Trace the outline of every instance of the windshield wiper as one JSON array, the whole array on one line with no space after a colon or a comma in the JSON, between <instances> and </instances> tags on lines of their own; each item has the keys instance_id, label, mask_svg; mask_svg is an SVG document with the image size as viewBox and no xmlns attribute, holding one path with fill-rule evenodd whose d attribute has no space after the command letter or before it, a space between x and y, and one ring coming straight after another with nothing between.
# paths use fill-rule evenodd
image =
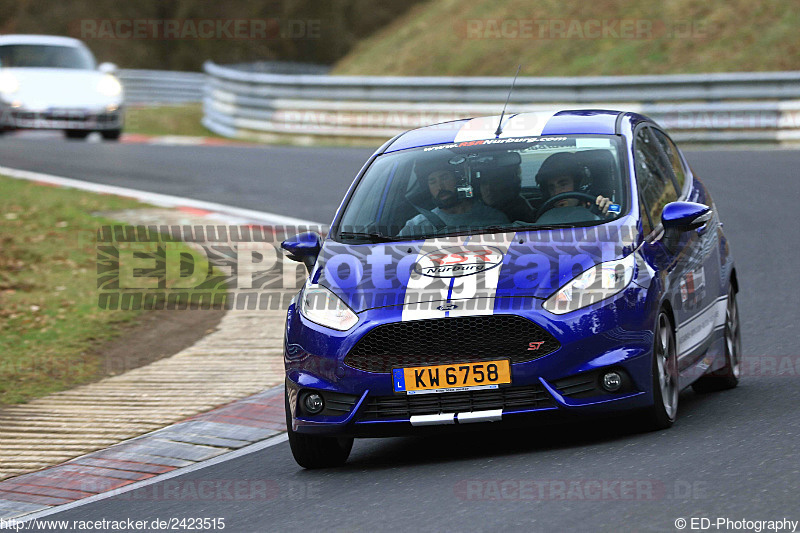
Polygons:
<instances>
[{"instance_id":1,"label":"windshield wiper","mask_svg":"<svg viewBox=\"0 0 800 533\"><path fill-rule=\"evenodd\" d=\"M502 226L498 225L489 226L445 233L439 233L434 236L437 237L448 236L471 235L484 234L503 233L516 232L519 228L512 225L506 225Z\"/></svg>"},{"instance_id":2,"label":"windshield wiper","mask_svg":"<svg viewBox=\"0 0 800 533\"><path fill-rule=\"evenodd\" d=\"M516 227L516 231L548 230L559 229L570 229L574 228L583 227L572 224L551 224L547 225L521 225Z\"/></svg>"},{"instance_id":3,"label":"windshield wiper","mask_svg":"<svg viewBox=\"0 0 800 533\"><path fill-rule=\"evenodd\" d=\"M415 240L434 239L442 237L472 235L506 233L512 233L528 231L562 229L570 229L584 227L590 227L571 224L560 224L538 225L530 223L518 224L488 226L470 229L458 230L450 232L429 234L411 235L400 238L386 238L390 240Z\"/></svg>"},{"instance_id":4,"label":"windshield wiper","mask_svg":"<svg viewBox=\"0 0 800 533\"><path fill-rule=\"evenodd\" d=\"M339 238L348 239L365 239L372 243L389 242L401 240L405 240L405 237L393 237L385 235L379 232L353 232L343 231L338 234Z\"/></svg>"},{"instance_id":5,"label":"windshield wiper","mask_svg":"<svg viewBox=\"0 0 800 533\"><path fill-rule=\"evenodd\" d=\"M519 224L521 225L491 226L477 228L469 230L458 231L447 233L437 234L433 237L468 235L491 234L502 233L513 233L523 231L566 229L580 227L569 224L541 225L525 224Z\"/></svg>"}]
</instances>

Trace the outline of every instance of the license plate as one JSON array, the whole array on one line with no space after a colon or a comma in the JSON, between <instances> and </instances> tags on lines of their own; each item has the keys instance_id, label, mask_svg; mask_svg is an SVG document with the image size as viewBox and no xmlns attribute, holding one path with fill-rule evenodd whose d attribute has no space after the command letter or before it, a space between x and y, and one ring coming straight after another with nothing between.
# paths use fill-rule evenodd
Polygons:
<instances>
[{"instance_id":1,"label":"license plate","mask_svg":"<svg viewBox=\"0 0 800 533\"><path fill-rule=\"evenodd\" d=\"M67 119L83 119L89 115L89 112L85 110L75 109L64 109L52 108L47 112L52 118Z\"/></svg>"},{"instance_id":2,"label":"license plate","mask_svg":"<svg viewBox=\"0 0 800 533\"><path fill-rule=\"evenodd\" d=\"M475 389L496 388L500 385L511 383L510 370L510 365L508 360L491 361L405 368L393 369L394 392L405 392L409 394L417 394L427 392L452 392Z\"/></svg>"}]
</instances>

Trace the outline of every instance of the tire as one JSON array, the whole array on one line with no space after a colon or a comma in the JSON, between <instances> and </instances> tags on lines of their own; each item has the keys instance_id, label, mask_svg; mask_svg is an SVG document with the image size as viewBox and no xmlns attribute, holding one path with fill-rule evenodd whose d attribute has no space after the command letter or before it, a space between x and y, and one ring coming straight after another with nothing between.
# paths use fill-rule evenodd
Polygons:
<instances>
[{"instance_id":1,"label":"tire","mask_svg":"<svg viewBox=\"0 0 800 533\"><path fill-rule=\"evenodd\" d=\"M122 131L122 130L118 129L116 130L104 130L100 132L104 140L119 141Z\"/></svg>"},{"instance_id":2,"label":"tire","mask_svg":"<svg viewBox=\"0 0 800 533\"><path fill-rule=\"evenodd\" d=\"M658 317L655 330L652 363L652 386L654 401L654 405L646 410L643 417L643 425L646 430L660 430L670 428L677 419L679 390L678 385L678 378L677 355L674 330L668 314L662 309Z\"/></svg>"},{"instance_id":3,"label":"tire","mask_svg":"<svg viewBox=\"0 0 800 533\"><path fill-rule=\"evenodd\" d=\"M692 386L695 392L702 393L712 392L735 388L739 382L741 371L741 335L738 308L735 291L730 286L728 294L728 302L726 308L725 337L725 367L699 378Z\"/></svg>"},{"instance_id":4,"label":"tire","mask_svg":"<svg viewBox=\"0 0 800 533\"><path fill-rule=\"evenodd\" d=\"M86 139L90 132L86 130L64 130L65 137L68 139Z\"/></svg>"},{"instance_id":5,"label":"tire","mask_svg":"<svg viewBox=\"0 0 800 533\"><path fill-rule=\"evenodd\" d=\"M327 437L297 433L292 430L292 424L291 413L287 394L285 398L286 422L290 446L295 460L302 467L308 469L326 468L340 466L346 463L351 451L354 441L353 437Z\"/></svg>"}]
</instances>

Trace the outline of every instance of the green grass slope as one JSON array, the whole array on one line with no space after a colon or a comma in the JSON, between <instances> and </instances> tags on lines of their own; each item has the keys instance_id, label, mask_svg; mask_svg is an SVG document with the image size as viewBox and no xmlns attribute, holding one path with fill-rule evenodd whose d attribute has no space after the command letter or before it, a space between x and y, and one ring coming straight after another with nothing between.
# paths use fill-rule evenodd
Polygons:
<instances>
[{"instance_id":1,"label":"green grass slope","mask_svg":"<svg viewBox=\"0 0 800 533\"><path fill-rule=\"evenodd\" d=\"M728 0L664 0L660 2L643 2L636 0L555 1L551 0L478 0L471 2L448 0L434 0L417 6L378 33L363 41L335 66L334 73L342 75L424 75L511 76L521 62L523 76L566 76L800 70L800 7L797 2Z\"/></svg>"}]
</instances>

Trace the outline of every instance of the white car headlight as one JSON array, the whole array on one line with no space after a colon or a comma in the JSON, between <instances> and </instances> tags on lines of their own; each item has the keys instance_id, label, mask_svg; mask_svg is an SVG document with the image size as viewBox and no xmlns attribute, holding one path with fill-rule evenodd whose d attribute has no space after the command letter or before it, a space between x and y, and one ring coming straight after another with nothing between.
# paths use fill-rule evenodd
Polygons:
<instances>
[{"instance_id":1,"label":"white car headlight","mask_svg":"<svg viewBox=\"0 0 800 533\"><path fill-rule=\"evenodd\" d=\"M620 292L628 286L632 279L635 265L635 258L633 252L623 259L600 263L588 269L573 279L548 298L542 306L553 314L564 314L590 305L612 296Z\"/></svg>"},{"instance_id":2,"label":"white car headlight","mask_svg":"<svg viewBox=\"0 0 800 533\"><path fill-rule=\"evenodd\" d=\"M358 321L358 317L343 301L327 288L321 285L313 284L308 281L304 287L300 297L300 313L309 320L320 325L341 331L350 330Z\"/></svg>"},{"instance_id":3,"label":"white car headlight","mask_svg":"<svg viewBox=\"0 0 800 533\"><path fill-rule=\"evenodd\" d=\"M0 93L5 94L12 94L16 92L19 88L19 82L17 78L12 74L8 72L2 72L0 75Z\"/></svg>"},{"instance_id":4,"label":"white car headlight","mask_svg":"<svg viewBox=\"0 0 800 533\"><path fill-rule=\"evenodd\" d=\"M98 84L97 89L100 93L106 96L117 96L121 94L122 90L122 86L120 82L114 76L107 74L101 78Z\"/></svg>"}]
</instances>

